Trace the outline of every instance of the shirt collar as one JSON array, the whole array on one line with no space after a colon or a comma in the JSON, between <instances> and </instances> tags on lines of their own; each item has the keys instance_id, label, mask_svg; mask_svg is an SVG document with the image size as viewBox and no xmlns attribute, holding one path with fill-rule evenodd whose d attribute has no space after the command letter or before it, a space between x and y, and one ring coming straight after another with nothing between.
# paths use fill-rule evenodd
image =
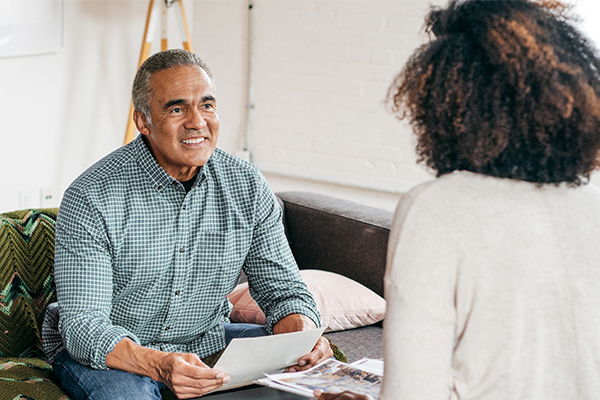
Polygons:
<instances>
[{"instance_id":1,"label":"shirt collar","mask_svg":"<svg viewBox=\"0 0 600 400\"><path fill-rule=\"evenodd\" d=\"M147 174L153 186L156 190L161 191L169 185L176 184L177 180L168 174L159 164L151 153L143 138L143 135L139 134L131 143L136 158L140 166ZM206 168L212 158L201 168L197 175L197 179L193 186L198 185L206 176Z\"/></svg>"}]
</instances>

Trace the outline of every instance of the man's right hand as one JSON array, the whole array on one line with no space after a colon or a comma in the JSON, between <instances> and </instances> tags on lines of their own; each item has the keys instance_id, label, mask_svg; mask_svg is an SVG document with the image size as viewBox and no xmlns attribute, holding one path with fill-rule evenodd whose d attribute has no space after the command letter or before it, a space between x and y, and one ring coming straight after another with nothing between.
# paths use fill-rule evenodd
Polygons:
<instances>
[{"instance_id":1,"label":"man's right hand","mask_svg":"<svg viewBox=\"0 0 600 400\"><path fill-rule=\"evenodd\" d=\"M168 386L178 398L183 399L198 397L222 386L230 381L230 377L222 372L207 367L197 355L188 353L168 353L148 348L138 345L129 339L124 337L107 356L106 365L110 368L117 369L143 376L147 376Z\"/></svg>"},{"instance_id":2,"label":"man's right hand","mask_svg":"<svg viewBox=\"0 0 600 400\"><path fill-rule=\"evenodd\" d=\"M230 381L230 377L220 371L211 369L203 363L197 355L186 353L164 353L157 366L160 381L167 385L178 398L183 399L201 396L209 392L222 386L226 383Z\"/></svg>"}]
</instances>

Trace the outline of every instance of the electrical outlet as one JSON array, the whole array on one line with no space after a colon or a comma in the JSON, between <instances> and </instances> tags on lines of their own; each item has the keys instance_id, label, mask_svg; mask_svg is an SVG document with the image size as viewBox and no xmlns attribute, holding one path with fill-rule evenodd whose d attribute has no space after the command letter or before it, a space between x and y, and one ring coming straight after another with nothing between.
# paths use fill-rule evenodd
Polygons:
<instances>
[{"instance_id":1,"label":"electrical outlet","mask_svg":"<svg viewBox=\"0 0 600 400\"><path fill-rule=\"evenodd\" d=\"M48 188L41 188L40 191L40 207L43 208L50 208L55 206L53 191L53 188L52 188L46 187Z\"/></svg>"},{"instance_id":2,"label":"electrical outlet","mask_svg":"<svg viewBox=\"0 0 600 400\"><path fill-rule=\"evenodd\" d=\"M34 208L38 205L34 203L37 201L34 190L26 190L28 189L19 191L19 209L27 209Z\"/></svg>"}]
</instances>

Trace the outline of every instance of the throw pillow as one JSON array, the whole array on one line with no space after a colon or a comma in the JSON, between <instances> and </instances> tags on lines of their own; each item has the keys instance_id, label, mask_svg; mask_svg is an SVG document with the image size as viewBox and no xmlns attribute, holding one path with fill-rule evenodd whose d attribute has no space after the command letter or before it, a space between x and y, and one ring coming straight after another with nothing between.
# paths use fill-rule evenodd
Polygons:
<instances>
[{"instance_id":1,"label":"throw pillow","mask_svg":"<svg viewBox=\"0 0 600 400\"><path fill-rule=\"evenodd\" d=\"M300 273L314 297L322 319L322 324L326 327L325 332L337 331L355 328L375 323L385 318L386 303L384 299L363 285L344 276L327 271L317 270L301 270ZM266 324L266 316L250 296L247 282L238 285L228 297L233 306L231 317L232 322Z\"/></svg>"}]
</instances>

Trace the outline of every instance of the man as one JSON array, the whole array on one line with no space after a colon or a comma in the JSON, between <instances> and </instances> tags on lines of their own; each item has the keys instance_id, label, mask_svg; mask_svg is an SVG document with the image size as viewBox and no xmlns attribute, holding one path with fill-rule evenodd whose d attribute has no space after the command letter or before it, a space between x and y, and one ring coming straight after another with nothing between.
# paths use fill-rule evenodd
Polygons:
<instances>
[{"instance_id":1,"label":"man","mask_svg":"<svg viewBox=\"0 0 600 400\"><path fill-rule=\"evenodd\" d=\"M200 359L219 352L232 337L289 332L316 328L321 322L313 299L300 277L283 232L280 207L265 180L255 167L216 148L219 131L219 122L213 81L207 66L193 54L183 50L169 50L150 57L139 69L133 84L134 120L141 135L129 144L108 155L81 175L67 190L61 205L56 227L55 275L60 313L57 332L44 332L44 340L59 383L74 398L115 399L119 398L160 399L160 390L168 386L180 399L200 396L227 383L231 379L221 372L209 368ZM226 297L235 287L242 269L246 272L252 296L266 313L268 322L265 327L244 326L241 333L237 324L227 324L231 306ZM301 358L293 369L305 369L331 356L332 352L326 339L321 338L311 353Z\"/></svg>"}]
</instances>

